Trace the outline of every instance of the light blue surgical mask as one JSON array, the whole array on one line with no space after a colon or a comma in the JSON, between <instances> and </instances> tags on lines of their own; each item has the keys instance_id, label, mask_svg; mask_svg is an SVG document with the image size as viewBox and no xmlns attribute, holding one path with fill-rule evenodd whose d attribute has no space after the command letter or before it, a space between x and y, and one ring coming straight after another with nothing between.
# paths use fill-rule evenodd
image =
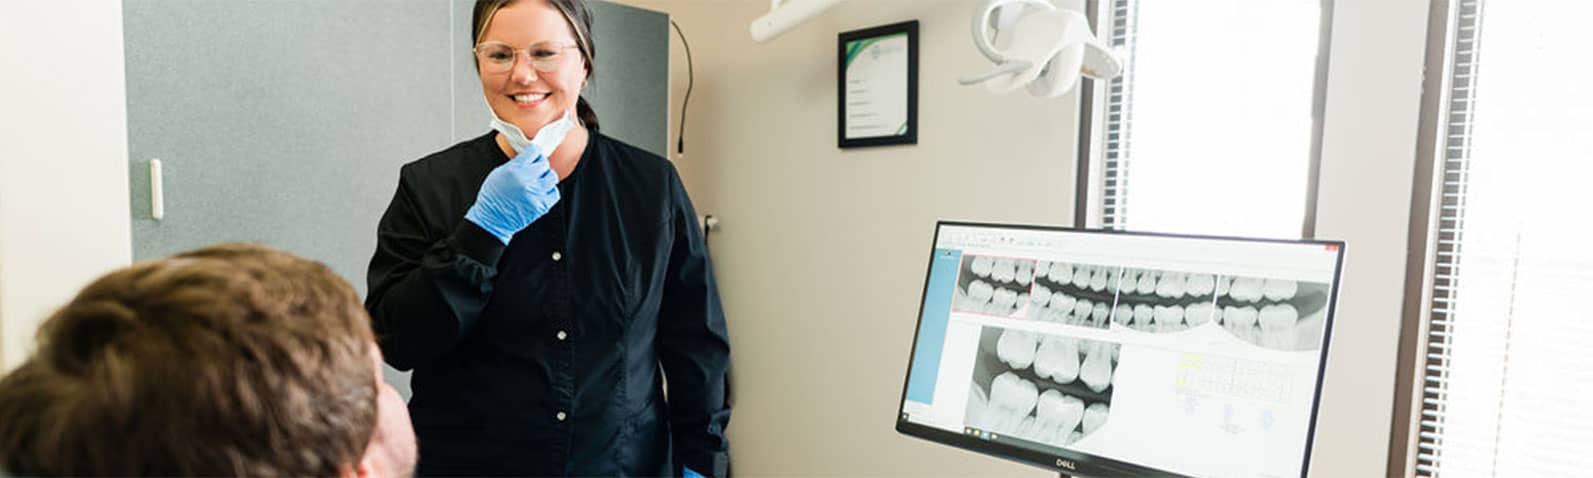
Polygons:
<instances>
[{"instance_id":1,"label":"light blue surgical mask","mask_svg":"<svg viewBox=\"0 0 1593 478\"><path fill-rule=\"evenodd\" d=\"M549 154L557 148L569 131L573 128L574 124L568 111L559 119L541 128L534 137L528 139L520 128L503 120L488 108L492 118L490 124L492 129L504 135L506 139L517 154L531 146L535 146L544 154Z\"/></svg>"}]
</instances>

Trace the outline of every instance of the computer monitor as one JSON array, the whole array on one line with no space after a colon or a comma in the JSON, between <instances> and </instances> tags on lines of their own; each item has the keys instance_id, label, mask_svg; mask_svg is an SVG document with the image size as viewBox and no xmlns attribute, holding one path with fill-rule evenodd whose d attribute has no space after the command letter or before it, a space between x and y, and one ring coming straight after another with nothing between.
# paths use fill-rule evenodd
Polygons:
<instances>
[{"instance_id":1,"label":"computer monitor","mask_svg":"<svg viewBox=\"0 0 1593 478\"><path fill-rule=\"evenodd\" d=\"M907 435L1080 476L1170 475L1236 477L1305 476L1308 465L1344 247L1342 242L1244 239L1084 230L1049 227L942 222L937 225L896 430Z\"/></svg>"}]
</instances>

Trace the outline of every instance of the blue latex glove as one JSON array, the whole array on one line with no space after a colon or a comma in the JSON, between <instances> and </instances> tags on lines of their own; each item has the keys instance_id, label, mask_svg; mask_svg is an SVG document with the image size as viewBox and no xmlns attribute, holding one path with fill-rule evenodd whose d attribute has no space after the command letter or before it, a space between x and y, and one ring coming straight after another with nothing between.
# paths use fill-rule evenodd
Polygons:
<instances>
[{"instance_id":1,"label":"blue latex glove","mask_svg":"<svg viewBox=\"0 0 1593 478\"><path fill-rule=\"evenodd\" d=\"M488 174L479 191L476 200L464 217L498 238L507 246L512 236L546 214L560 199L557 176L539 147L531 146L522 150L516 157L497 167Z\"/></svg>"},{"instance_id":2,"label":"blue latex glove","mask_svg":"<svg viewBox=\"0 0 1593 478\"><path fill-rule=\"evenodd\" d=\"M705 476L689 468L683 467L683 478L706 478Z\"/></svg>"}]
</instances>

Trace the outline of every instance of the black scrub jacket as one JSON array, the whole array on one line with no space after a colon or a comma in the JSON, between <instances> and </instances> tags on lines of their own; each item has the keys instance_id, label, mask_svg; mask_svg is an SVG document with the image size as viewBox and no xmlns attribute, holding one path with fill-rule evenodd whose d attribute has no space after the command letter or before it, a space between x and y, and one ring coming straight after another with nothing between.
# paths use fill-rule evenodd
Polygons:
<instances>
[{"instance_id":1,"label":"black scrub jacket","mask_svg":"<svg viewBox=\"0 0 1593 478\"><path fill-rule=\"evenodd\" d=\"M377 247L369 269L368 307L386 361L400 370L414 369L410 413L418 436L421 474L493 476L676 476L684 466L705 475L724 476L728 445L724 433L731 414L725 400L725 376L729 363L728 334L711 267L693 207L673 165L663 158L593 132L575 170L559 184L561 200L545 215L515 235L508 246L464 218L488 172L508 160L490 133L402 166L397 193L379 223ZM660 368L669 385L667 403Z\"/></svg>"}]
</instances>

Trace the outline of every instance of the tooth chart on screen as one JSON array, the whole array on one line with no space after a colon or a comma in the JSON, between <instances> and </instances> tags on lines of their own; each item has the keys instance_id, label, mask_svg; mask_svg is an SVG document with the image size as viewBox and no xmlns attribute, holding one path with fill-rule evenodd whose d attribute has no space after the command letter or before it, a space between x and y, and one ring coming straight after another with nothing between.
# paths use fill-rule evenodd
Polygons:
<instances>
[{"instance_id":1,"label":"tooth chart on screen","mask_svg":"<svg viewBox=\"0 0 1593 478\"><path fill-rule=\"evenodd\" d=\"M1213 322L1241 340L1263 347L1281 350L1313 350L1319 347L1326 309L1328 286L1322 283L1161 270L1125 269L1120 277L1115 307L1112 312L1112 322L1143 332L1176 332Z\"/></svg>"},{"instance_id":2,"label":"tooth chart on screen","mask_svg":"<svg viewBox=\"0 0 1593 478\"><path fill-rule=\"evenodd\" d=\"M957 288L953 301L953 307L955 311L1006 317L1022 317L1031 301L1030 290L1035 275L1036 261L1032 259L1021 259L991 256L963 255L961 263Z\"/></svg>"},{"instance_id":3,"label":"tooth chart on screen","mask_svg":"<svg viewBox=\"0 0 1593 478\"><path fill-rule=\"evenodd\" d=\"M966 413L966 426L1001 435L1059 447L1069 445L1094 432L1107 422L1120 344L987 326L982 328Z\"/></svg>"},{"instance_id":4,"label":"tooth chart on screen","mask_svg":"<svg viewBox=\"0 0 1593 478\"><path fill-rule=\"evenodd\" d=\"M1058 262L1037 261L1032 289L1029 293L1032 302L1028 317L1032 319L1097 328L1108 328L1115 294L1118 290L1118 267Z\"/></svg>"}]
</instances>

